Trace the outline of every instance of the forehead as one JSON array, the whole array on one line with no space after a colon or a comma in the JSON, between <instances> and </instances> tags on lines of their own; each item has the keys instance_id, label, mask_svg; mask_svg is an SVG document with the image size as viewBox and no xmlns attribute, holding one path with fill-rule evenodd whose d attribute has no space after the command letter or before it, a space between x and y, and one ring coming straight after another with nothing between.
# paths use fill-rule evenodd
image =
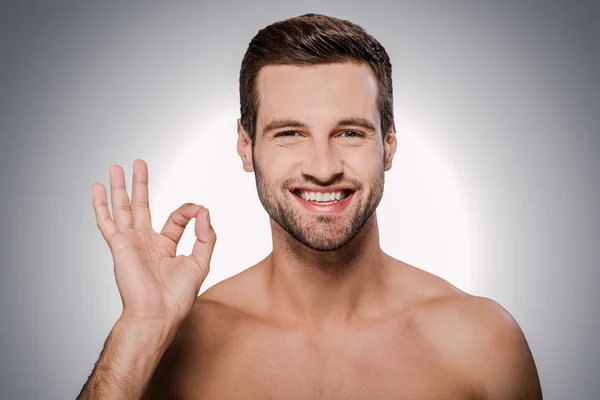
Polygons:
<instances>
[{"instance_id":1,"label":"forehead","mask_svg":"<svg viewBox=\"0 0 600 400\"><path fill-rule=\"evenodd\" d=\"M377 127L379 119L376 109L377 82L373 70L366 64L344 63L305 66L289 65L269 65L262 68L259 73L257 81L257 91L259 98L259 107L257 115L257 128L259 132L265 124L274 119L285 118L290 118L301 121L309 125L328 122L350 117L360 117L370 119Z\"/></svg>"}]
</instances>

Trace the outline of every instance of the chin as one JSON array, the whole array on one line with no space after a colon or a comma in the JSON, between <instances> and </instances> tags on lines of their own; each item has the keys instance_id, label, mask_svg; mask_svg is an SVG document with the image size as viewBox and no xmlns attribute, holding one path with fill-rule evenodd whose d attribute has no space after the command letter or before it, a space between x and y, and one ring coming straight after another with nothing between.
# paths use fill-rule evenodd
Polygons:
<instances>
[{"instance_id":1,"label":"chin","mask_svg":"<svg viewBox=\"0 0 600 400\"><path fill-rule=\"evenodd\" d=\"M317 251L326 252L335 251L340 249L347 245L352 239L352 237L345 236L345 237L330 238L329 240L321 238L307 238L305 235L300 242L304 245L309 248Z\"/></svg>"}]
</instances>

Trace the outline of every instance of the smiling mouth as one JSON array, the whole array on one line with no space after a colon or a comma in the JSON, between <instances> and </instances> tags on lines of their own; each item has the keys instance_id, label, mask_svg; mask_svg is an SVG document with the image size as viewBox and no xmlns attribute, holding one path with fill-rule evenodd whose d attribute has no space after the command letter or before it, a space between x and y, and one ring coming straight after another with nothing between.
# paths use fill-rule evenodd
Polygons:
<instances>
[{"instance_id":1,"label":"smiling mouth","mask_svg":"<svg viewBox=\"0 0 600 400\"><path fill-rule=\"evenodd\" d=\"M344 189L334 192L325 193L304 191L296 189L291 191L295 196L305 201L321 205L325 205L334 204L344 200L351 195L354 191L350 189Z\"/></svg>"}]
</instances>

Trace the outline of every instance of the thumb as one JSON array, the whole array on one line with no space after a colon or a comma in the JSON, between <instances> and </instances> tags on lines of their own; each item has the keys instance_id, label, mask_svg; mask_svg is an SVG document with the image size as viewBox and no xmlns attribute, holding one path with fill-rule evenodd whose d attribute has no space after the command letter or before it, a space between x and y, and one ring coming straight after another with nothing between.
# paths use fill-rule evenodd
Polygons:
<instances>
[{"instance_id":1,"label":"thumb","mask_svg":"<svg viewBox=\"0 0 600 400\"><path fill-rule=\"evenodd\" d=\"M190 257L196 261L207 274L209 270L210 262L216 241L216 234L210 223L209 209L202 207L195 216L195 232L196 240L192 250Z\"/></svg>"}]
</instances>

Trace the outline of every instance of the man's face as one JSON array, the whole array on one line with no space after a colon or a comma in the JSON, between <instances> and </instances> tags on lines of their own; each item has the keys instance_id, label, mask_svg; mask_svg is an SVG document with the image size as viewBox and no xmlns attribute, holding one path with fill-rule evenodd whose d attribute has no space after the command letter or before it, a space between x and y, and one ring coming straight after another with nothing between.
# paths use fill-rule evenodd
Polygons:
<instances>
[{"instance_id":1,"label":"man's face","mask_svg":"<svg viewBox=\"0 0 600 400\"><path fill-rule=\"evenodd\" d=\"M384 148L380 128L380 118L376 106L377 85L373 71L365 64L340 63L305 67L286 65L268 66L261 69L257 82L260 104L257 117L255 147L252 156L259 198L270 217L295 239L311 249L322 251L334 251L346 245L358 234L381 200L384 186ZM316 199L311 198L311 192L316 195ZM329 197L323 193L334 193Z\"/></svg>"}]
</instances>

